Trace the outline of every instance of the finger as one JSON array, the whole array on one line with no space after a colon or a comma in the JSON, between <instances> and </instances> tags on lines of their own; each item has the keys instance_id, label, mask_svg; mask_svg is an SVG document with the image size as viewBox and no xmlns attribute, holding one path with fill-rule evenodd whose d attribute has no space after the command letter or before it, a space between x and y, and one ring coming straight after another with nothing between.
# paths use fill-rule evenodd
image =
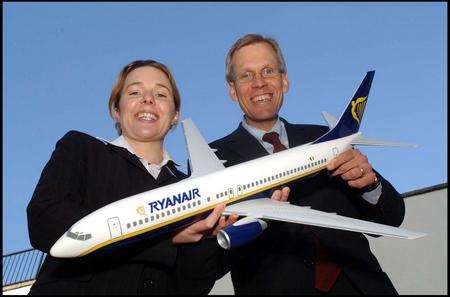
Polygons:
<instances>
[{"instance_id":1,"label":"finger","mask_svg":"<svg viewBox=\"0 0 450 297\"><path fill-rule=\"evenodd\" d=\"M346 180L347 181L355 180L363 177L365 173L363 169L360 167L356 167L346 172L341 175L342 179Z\"/></svg>"},{"instance_id":2,"label":"finger","mask_svg":"<svg viewBox=\"0 0 450 297\"><path fill-rule=\"evenodd\" d=\"M287 201L290 193L290 188L288 187L283 187L281 191L281 197L280 201Z\"/></svg>"},{"instance_id":3,"label":"finger","mask_svg":"<svg viewBox=\"0 0 450 297\"><path fill-rule=\"evenodd\" d=\"M349 186L350 186L354 188L361 189L368 186L372 185L374 183L375 179L376 176L374 172L370 172L372 173L367 174L360 178L355 180L352 180L348 181Z\"/></svg>"},{"instance_id":4,"label":"finger","mask_svg":"<svg viewBox=\"0 0 450 297\"><path fill-rule=\"evenodd\" d=\"M277 190L279 189L273 191L271 199L279 201L281 198L281 190Z\"/></svg>"},{"instance_id":5,"label":"finger","mask_svg":"<svg viewBox=\"0 0 450 297\"><path fill-rule=\"evenodd\" d=\"M196 223L197 224L198 224L195 229L196 231L200 232L209 230L213 228L218 220L220 219L221 214L225 208L225 204L221 203L216 206L206 219L203 220Z\"/></svg>"},{"instance_id":6,"label":"finger","mask_svg":"<svg viewBox=\"0 0 450 297\"><path fill-rule=\"evenodd\" d=\"M218 232L223 229L233 224L237 221L238 217L237 215L231 215L227 218L223 216L222 216L219 221L219 224L216 226L211 234L213 235L217 235Z\"/></svg>"},{"instance_id":7,"label":"finger","mask_svg":"<svg viewBox=\"0 0 450 297\"><path fill-rule=\"evenodd\" d=\"M340 154L330 161L328 165L327 164L327 169L330 171L334 170L339 167L344 163L349 161L349 160L353 158L353 150L349 150Z\"/></svg>"}]
</instances>

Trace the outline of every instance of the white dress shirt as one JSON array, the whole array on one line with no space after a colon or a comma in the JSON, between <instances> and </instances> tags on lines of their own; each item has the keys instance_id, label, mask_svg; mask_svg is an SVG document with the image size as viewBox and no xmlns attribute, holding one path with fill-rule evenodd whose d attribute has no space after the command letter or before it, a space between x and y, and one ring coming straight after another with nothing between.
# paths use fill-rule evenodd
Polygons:
<instances>
[{"instance_id":1,"label":"white dress shirt","mask_svg":"<svg viewBox=\"0 0 450 297\"><path fill-rule=\"evenodd\" d=\"M162 167L168 163L168 161L172 160L171 156L166 152L168 151L163 150L163 159L161 163L159 164L154 164L149 162L135 153L132 148L123 136L124 135L122 135L118 137L118 138L111 142L111 144L125 148L131 153L137 156L141 162L150 174L156 179L157 179Z\"/></svg>"}]
</instances>

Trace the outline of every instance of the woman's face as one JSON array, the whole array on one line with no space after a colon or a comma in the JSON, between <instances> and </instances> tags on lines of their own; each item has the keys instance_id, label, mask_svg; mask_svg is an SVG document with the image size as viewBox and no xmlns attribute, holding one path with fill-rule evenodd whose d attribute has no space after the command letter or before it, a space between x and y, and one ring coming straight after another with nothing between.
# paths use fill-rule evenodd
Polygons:
<instances>
[{"instance_id":1,"label":"woman's face","mask_svg":"<svg viewBox=\"0 0 450 297\"><path fill-rule=\"evenodd\" d=\"M149 66L144 66L132 70L128 75L125 81L122 91L118 109L114 109L113 113L115 118L121 124L122 133L125 137L135 141L143 142L156 141L162 141L170 129L171 125L176 123L178 119L179 113L175 108L173 93L169 79L164 72L156 68Z\"/></svg>"}]
</instances>

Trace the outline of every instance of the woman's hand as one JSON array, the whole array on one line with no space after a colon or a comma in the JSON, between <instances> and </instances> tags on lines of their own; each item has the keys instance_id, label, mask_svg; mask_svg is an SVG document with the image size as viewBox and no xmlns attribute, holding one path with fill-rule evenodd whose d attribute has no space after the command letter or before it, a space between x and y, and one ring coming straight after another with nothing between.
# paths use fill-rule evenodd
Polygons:
<instances>
[{"instance_id":1,"label":"woman's hand","mask_svg":"<svg viewBox=\"0 0 450 297\"><path fill-rule=\"evenodd\" d=\"M214 236L222 229L236 222L239 216L235 215L231 215L227 217L221 216L221 215L227 205L223 203L217 205L208 217L204 219L194 223L177 232L172 239L172 243L175 244L190 243L197 242L201 240L203 236L207 236L211 235Z\"/></svg>"}]
</instances>

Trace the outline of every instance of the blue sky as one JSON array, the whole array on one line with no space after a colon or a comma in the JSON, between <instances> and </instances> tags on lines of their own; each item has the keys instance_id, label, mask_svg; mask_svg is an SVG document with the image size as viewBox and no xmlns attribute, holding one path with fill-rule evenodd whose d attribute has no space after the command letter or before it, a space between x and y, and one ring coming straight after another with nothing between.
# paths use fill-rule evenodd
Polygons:
<instances>
[{"instance_id":1,"label":"blue sky","mask_svg":"<svg viewBox=\"0 0 450 297\"><path fill-rule=\"evenodd\" d=\"M69 130L77 130L110 140L117 138L113 122L109 117L107 104L111 87L120 69L129 62L139 59L155 59L168 65L175 77L182 96L181 118L192 118L208 142L222 137L235 129L242 117L239 107L228 98L224 74L225 57L229 48L236 39L248 33L259 33L274 37L279 41L287 64L290 87L280 114L291 122L300 123L325 124L320 113L325 110L338 117L367 71L376 70L375 76L360 131L367 137L421 144L420 149L360 147L374 167L402 193L447 181L447 4L442 2L384 3L244 3L198 3L23 3L3 3L3 254L30 248L27 229L26 208L42 171L59 139ZM186 165L187 155L180 125L166 140L165 147L179 164Z\"/></svg>"}]
</instances>

